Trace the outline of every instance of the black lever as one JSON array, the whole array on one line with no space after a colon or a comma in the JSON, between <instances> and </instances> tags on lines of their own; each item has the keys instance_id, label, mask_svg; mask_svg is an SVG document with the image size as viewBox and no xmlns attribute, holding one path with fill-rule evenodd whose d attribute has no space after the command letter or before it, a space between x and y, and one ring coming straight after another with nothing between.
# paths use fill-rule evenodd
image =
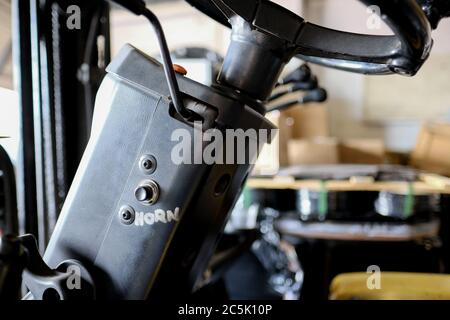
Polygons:
<instances>
[{"instance_id":1,"label":"black lever","mask_svg":"<svg viewBox=\"0 0 450 320\"><path fill-rule=\"evenodd\" d=\"M271 95L268 100L269 102L277 99L285 95L290 93L294 93L300 91L306 91L315 89L318 87L318 83L317 79L314 75L309 81L301 82L294 83L292 86L284 90L282 90Z\"/></svg>"},{"instance_id":2,"label":"black lever","mask_svg":"<svg viewBox=\"0 0 450 320\"><path fill-rule=\"evenodd\" d=\"M315 102L319 103L322 102L326 101L327 97L327 93L325 89L321 88L318 88L307 92L305 95L298 99L293 100L276 105L273 106L267 109L267 112L278 111L286 110L287 109L296 105L300 105Z\"/></svg>"},{"instance_id":3,"label":"black lever","mask_svg":"<svg viewBox=\"0 0 450 320\"><path fill-rule=\"evenodd\" d=\"M36 240L33 235L28 234L18 237L11 235L7 235L0 238L0 299L19 299L19 297L22 281L30 292L24 299L31 298L42 300L90 299L95 298L95 287L90 272L75 260L68 260L64 261L55 269L51 269L43 260L38 250ZM79 281L78 284L72 282L72 280ZM79 270L79 275L73 272ZM78 275L80 278L75 280Z\"/></svg>"},{"instance_id":4,"label":"black lever","mask_svg":"<svg viewBox=\"0 0 450 320\"><path fill-rule=\"evenodd\" d=\"M428 18L433 29L437 28L441 20L450 16L450 1L446 0L418 0L418 1L425 13Z\"/></svg>"},{"instance_id":5,"label":"black lever","mask_svg":"<svg viewBox=\"0 0 450 320\"><path fill-rule=\"evenodd\" d=\"M145 2L141 0L110 0L115 2L138 16L142 15L148 19L152 25L156 34L159 45L161 57L162 57L164 70L172 101L175 109L183 118L188 119L192 114L192 112L184 106L177 81L171 58L164 32L158 19L153 12L146 8Z\"/></svg>"},{"instance_id":6,"label":"black lever","mask_svg":"<svg viewBox=\"0 0 450 320\"><path fill-rule=\"evenodd\" d=\"M311 79L312 75L312 74L311 70L307 64L302 64L301 66L290 73L282 79L279 83L283 85L295 82L307 82Z\"/></svg>"},{"instance_id":7,"label":"black lever","mask_svg":"<svg viewBox=\"0 0 450 320\"><path fill-rule=\"evenodd\" d=\"M135 14L139 16L144 14L147 8L146 7L145 1L139 0L111 0L116 3Z\"/></svg>"},{"instance_id":8,"label":"black lever","mask_svg":"<svg viewBox=\"0 0 450 320\"><path fill-rule=\"evenodd\" d=\"M94 282L89 271L85 268L77 260L68 260L64 261L55 269L51 269L42 258L38 250L36 240L32 234L27 234L22 236L18 237L27 256L27 263L23 273L23 282L34 299L43 300L91 299L95 298L95 289ZM73 286L71 278L79 276L79 287ZM73 272L78 269L79 275Z\"/></svg>"},{"instance_id":9,"label":"black lever","mask_svg":"<svg viewBox=\"0 0 450 320\"><path fill-rule=\"evenodd\" d=\"M322 102L326 101L327 97L327 93L325 89L321 88L317 88L308 92L306 95L301 98L301 103L306 104L306 103L317 102Z\"/></svg>"}]
</instances>

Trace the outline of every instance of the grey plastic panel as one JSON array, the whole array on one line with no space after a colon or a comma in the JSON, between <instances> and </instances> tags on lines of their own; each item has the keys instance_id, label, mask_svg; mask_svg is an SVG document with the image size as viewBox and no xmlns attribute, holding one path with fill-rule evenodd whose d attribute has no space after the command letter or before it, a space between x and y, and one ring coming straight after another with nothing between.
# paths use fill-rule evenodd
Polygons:
<instances>
[{"instance_id":1,"label":"grey plastic panel","mask_svg":"<svg viewBox=\"0 0 450 320\"><path fill-rule=\"evenodd\" d=\"M170 141L174 129L184 128L192 133L194 129L191 124L180 121L169 114L168 93L162 68L156 61L144 55L130 46L126 46L112 63L97 95L92 135L44 257L47 263L53 268L65 259L78 259L94 274L99 298L145 299L149 293L168 252L174 250L171 243L191 232L191 223L197 227L194 245L201 247L187 268L197 270L193 273L198 275L211 254L221 229L246 176L250 169L249 165L232 166L220 165L174 165L170 158L172 148L177 142ZM179 77L180 88L188 96L186 102L193 98L206 106L214 106L217 116L214 125L218 128L273 128L262 116L239 102L186 78ZM180 223L174 222L140 226L122 224L117 213L123 205L132 206L136 212L153 212L157 209L170 210L180 209L182 218ZM150 178L157 182L161 190L158 202L151 206L143 205L134 198L134 190L143 181ZM139 158L147 153L157 158L157 170L149 176L139 169ZM220 177L227 172L232 177L228 191L219 197L213 195L214 186ZM171 253L173 262L183 258L178 253ZM190 287L197 279L191 279ZM181 250L184 243L177 245ZM182 225L178 233L177 226Z\"/></svg>"}]
</instances>

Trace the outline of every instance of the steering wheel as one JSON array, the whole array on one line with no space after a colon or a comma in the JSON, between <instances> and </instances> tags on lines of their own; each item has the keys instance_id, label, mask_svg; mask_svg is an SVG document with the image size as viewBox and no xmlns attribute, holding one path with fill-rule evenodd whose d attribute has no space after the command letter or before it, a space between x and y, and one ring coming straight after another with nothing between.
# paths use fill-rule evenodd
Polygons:
<instances>
[{"instance_id":1,"label":"steering wheel","mask_svg":"<svg viewBox=\"0 0 450 320\"><path fill-rule=\"evenodd\" d=\"M387 24L393 32L394 36L382 36L359 34L334 30L307 22L302 18L288 10L268 0L185 0L193 6L217 21L229 27L232 18L238 16L242 18L256 30L272 35L284 41L295 49L296 56L302 60L326 66L353 72L368 74L392 74L415 75L429 55L433 42L431 36L431 29L430 22L419 4L414 0L359 0L365 4L378 6Z\"/></svg>"}]
</instances>

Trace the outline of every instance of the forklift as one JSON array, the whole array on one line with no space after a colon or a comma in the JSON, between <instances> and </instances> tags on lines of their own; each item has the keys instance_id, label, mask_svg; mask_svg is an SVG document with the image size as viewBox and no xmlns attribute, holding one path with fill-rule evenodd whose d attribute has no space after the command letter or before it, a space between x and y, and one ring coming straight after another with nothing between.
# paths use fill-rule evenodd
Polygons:
<instances>
[{"instance_id":1,"label":"forklift","mask_svg":"<svg viewBox=\"0 0 450 320\"><path fill-rule=\"evenodd\" d=\"M202 290L206 275L230 212L241 193L262 145L261 141L244 141L248 156L244 162L175 165L171 159L171 151L176 143L170 137L175 130L183 129L195 136L199 131L254 130L272 130L273 126L264 116L268 110L266 106L286 64L293 59L332 68L369 75L390 75L414 76L426 61L433 47L431 33L450 12L450 0L410 0L398 1L360 0L366 6L378 6L385 22L392 30L393 36L364 35L329 29L306 21L301 17L268 0L186 0L194 7L231 30L231 41L217 80L208 87L186 77L182 69L174 67L163 30L156 15L140 0L114 0L138 18L146 18L156 33L160 51L160 61L128 44L112 59L110 51L109 22L109 3L105 1L77 1L82 17L80 30L69 30L66 25L74 0L12 1L14 29L13 45L21 112L21 156L17 168L18 217L21 224L4 235L0 243L0 298L44 300L88 299L116 300L121 299L153 300L191 297ZM135 222L140 213L170 212L172 219L160 218L157 223L139 225ZM316 90L311 101L322 101L326 96ZM227 155L235 150L222 146L217 152Z\"/></svg>"}]
</instances>

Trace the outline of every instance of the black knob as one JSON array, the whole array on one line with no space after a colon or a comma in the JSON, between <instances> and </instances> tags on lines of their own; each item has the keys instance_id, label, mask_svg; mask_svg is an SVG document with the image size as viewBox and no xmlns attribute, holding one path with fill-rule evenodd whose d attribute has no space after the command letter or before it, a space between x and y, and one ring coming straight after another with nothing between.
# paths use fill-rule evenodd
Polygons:
<instances>
[{"instance_id":1,"label":"black knob","mask_svg":"<svg viewBox=\"0 0 450 320\"><path fill-rule=\"evenodd\" d=\"M140 186L142 187L138 187L135 191L135 195L137 200L142 202L146 202L150 200L153 196L153 190L148 186Z\"/></svg>"},{"instance_id":2,"label":"black knob","mask_svg":"<svg viewBox=\"0 0 450 320\"><path fill-rule=\"evenodd\" d=\"M157 200L159 196L159 187L157 183L151 180L151 181L146 182L136 188L135 192L135 196L137 200L143 203L148 204L154 204Z\"/></svg>"}]
</instances>

